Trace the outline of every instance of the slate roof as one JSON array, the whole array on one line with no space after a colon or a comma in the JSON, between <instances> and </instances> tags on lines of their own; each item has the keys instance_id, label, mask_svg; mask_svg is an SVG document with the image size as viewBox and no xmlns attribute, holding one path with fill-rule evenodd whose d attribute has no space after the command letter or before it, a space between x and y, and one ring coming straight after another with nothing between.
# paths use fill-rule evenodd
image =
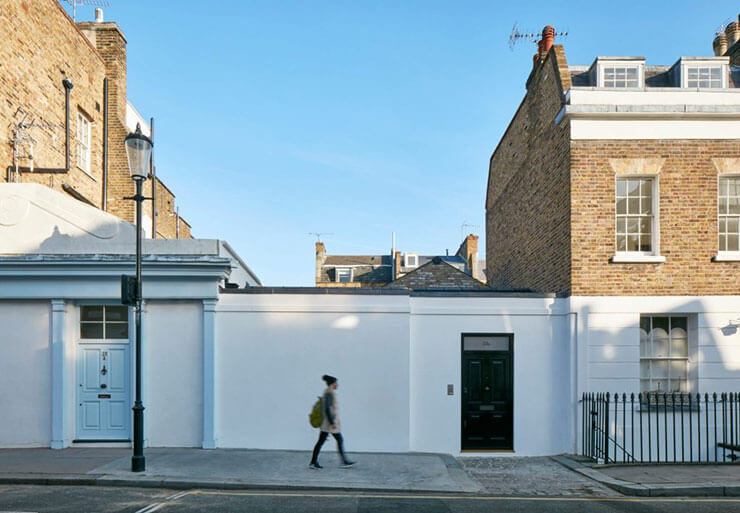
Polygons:
<instances>
[{"instance_id":1,"label":"slate roof","mask_svg":"<svg viewBox=\"0 0 740 513\"><path fill-rule=\"evenodd\" d=\"M327 255L324 265L340 266L345 265L386 265L390 266L392 262L390 255Z\"/></svg>"},{"instance_id":2,"label":"slate roof","mask_svg":"<svg viewBox=\"0 0 740 513\"><path fill-rule=\"evenodd\" d=\"M645 87L678 88L676 72L673 66L657 65L645 65ZM569 69L573 86L588 87L594 87L597 85L591 82L594 76L590 75L590 66L571 65ZM729 88L736 88L740 87L740 69L735 66L730 66L730 79Z\"/></svg>"},{"instance_id":3,"label":"slate roof","mask_svg":"<svg viewBox=\"0 0 740 513\"><path fill-rule=\"evenodd\" d=\"M335 268L348 266L352 268L353 274L353 281L373 285L382 285L392 281L392 270L391 265L392 261L390 255L327 255L321 271L321 283L336 282Z\"/></svg>"},{"instance_id":4,"label":"slate roof","mask_svg":"<svg viewBox=\"0 0 740 513\"><path fill-rule=\"evenodd\" d=\"M490 289L487 285L475 279L444 260L444 257L436 257L393 282L388 284L385 288L404 288L410 290L445 290L450 291L455 290L459 291L466 290L485 290Z\"/></svg>"}]
</instances>

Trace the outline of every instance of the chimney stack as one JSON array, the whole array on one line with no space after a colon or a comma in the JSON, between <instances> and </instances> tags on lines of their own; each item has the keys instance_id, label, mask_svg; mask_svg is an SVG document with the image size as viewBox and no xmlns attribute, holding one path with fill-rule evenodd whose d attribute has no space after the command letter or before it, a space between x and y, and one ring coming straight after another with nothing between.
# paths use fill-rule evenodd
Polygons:
<instances>
[{"instance_id":1,"label":"chimney stack","mask_svg":"<svg viewBox=\"0 0 740 513\"><path fill-rule=\"evenodd\" d=\"M104 20L103 12L102 8L96 8L95 11L95 23L102 23Z\"/></svg>"},{"instance_id":2,"label":"chimney stack","mask_svg":"<svg viewBox=\"0 0 740 513\"><path fill-rule=\"evenodd\" d=\"M327 257L325 247L323 243L319 241L315 243L315 283L318 287L322 280L322 275L323 265Z\"/></svg>"}]
</instances>

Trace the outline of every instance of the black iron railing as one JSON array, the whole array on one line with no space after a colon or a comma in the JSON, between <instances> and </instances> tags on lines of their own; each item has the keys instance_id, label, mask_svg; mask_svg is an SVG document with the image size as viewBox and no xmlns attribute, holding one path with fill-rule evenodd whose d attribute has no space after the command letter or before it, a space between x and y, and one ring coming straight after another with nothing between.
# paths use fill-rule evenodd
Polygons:
<instances>
[{"instance_id":1,"label":"black iron railing","mask_svg":"<svg viewBox=\"0 0 740 513\"><path fill-rule=\"evenodd\" d=\"M740 394L734 392L717 394L659 393L620 394L600 393L584 393L581 400L582 427L581 432L581 451L583 455L601 463L674 463L735 462L740 454Z\"/></svg>"}]
</instances>

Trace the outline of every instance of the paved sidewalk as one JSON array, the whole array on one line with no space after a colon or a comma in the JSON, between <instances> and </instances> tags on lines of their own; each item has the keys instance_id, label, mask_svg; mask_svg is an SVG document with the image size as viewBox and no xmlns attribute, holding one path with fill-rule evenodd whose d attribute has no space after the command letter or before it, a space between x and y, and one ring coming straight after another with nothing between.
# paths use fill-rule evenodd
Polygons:
<instances>
[{"instance_id":1,"label":"paved sidewalk","mask_svg":"<svg viewBox=\"0 0 740 513\"><path fill-rule=\"evenodd\" d=\"M580 474L627 495L646 496L740 496L740 464L692 464L628 465L600 466L586 463L570 457L556 456L555 460Z\"/></svg>"},{"instance_id":2,"label":"paved sidewalk","mask_svg":"<svg viewBox=\"0 0 740 513\"><path fill-rule=\"evenodd\" d=\"M468 474L483 485L487 494L499 496L538 496L561 497L621 497L622 494L586 476L568 469L549 457L526 457L480 458L461 457L459 459Z\"/></svg>"},{"instance_id":3,"label":"paved sidewalk","mask_svg":"<svg viewBox=\"0 0 740 513\"><path fill-rule=\"evenodd\" d=\"M468 476L457 461L449 455L353 453L352 456L358 463L350 469L340 469L337 454L327 451L322 457L323 470L312 470L308 468L310 453L301 451L272 451L229 449L204 450L200 449L173 449L151 448L146 450L147 470L142 473L130 473L130 449L73 448L61 450L41 449L0 449L0 484L67 484L180 488L273 488L354 490L410 492L467 493L481 492L483 486Z\"/></svg>"}]
</instances>

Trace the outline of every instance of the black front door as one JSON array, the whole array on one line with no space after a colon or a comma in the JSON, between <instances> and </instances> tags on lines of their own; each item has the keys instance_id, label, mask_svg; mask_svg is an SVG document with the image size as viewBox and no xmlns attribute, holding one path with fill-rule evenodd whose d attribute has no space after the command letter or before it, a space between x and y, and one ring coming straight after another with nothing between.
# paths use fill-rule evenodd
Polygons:
<instances>
[{"instance_id":1,"label":"black front door","mask_svg":"<svg viewBox=\"0 0 740 513\"><path fill-rule=\"evenodd\" d=\"M513 360L511 335L463 335L462 370L462 450L513 449Z\"/></svg>"}]
</instances>

